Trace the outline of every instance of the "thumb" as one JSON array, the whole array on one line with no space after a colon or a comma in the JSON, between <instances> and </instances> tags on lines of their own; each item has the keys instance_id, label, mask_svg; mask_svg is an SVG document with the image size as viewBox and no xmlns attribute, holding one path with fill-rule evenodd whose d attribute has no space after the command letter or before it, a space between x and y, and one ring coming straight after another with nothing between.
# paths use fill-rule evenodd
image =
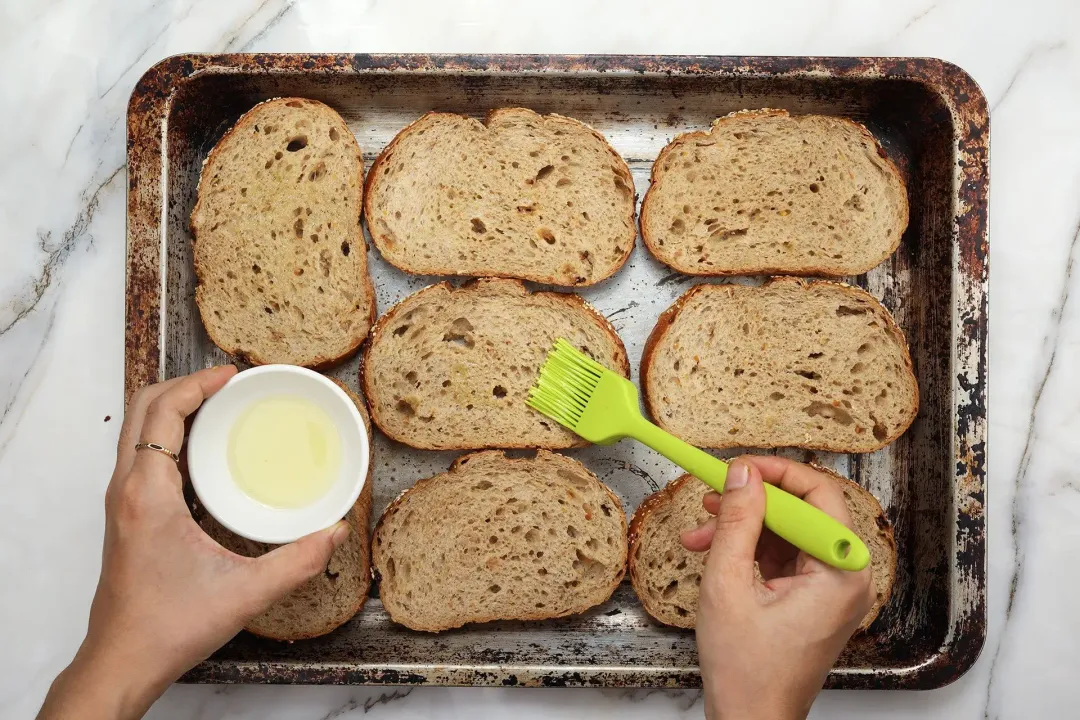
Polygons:
<instances>
[{"instance_id":1,"label":"thumb","mask_svg":"<svg viewBox=\"0 0 1080 720\"><path fill-rule=\"evenodd\" d=\"M303 537L290 544L281 546L255 560L251 567L255 577L251 587L254 604L264 609L312 577L325 570L333 552L348 539L351 529L346 521L340 521L334 525Z\"/></svg>"},{"instance_id":2,"label":"thumb","mask_svg":"<svg viewBox=\"0 0 1080 720\"><path fill-rule=\"evenodd\" d=\"M709 562L718 562L721 574L738 582L744 582L749 586L755 579L754 567L756 547L761 534L765 508L765 495L762 478L758 469L744 460L738 459L732 463L729 469L716 521L716 529L712 541Z\"/></svg>"}]
</instances>

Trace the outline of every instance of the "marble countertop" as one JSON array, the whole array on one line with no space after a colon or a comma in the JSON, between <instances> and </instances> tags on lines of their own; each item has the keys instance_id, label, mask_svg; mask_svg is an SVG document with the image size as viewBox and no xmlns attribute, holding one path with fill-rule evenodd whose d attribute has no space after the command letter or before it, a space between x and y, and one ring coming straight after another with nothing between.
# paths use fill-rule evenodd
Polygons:
<instances>
[{"instance_id":1,"label":"marble countertop","mask_svg":"<svg viewBox=\"0 0 1080 720\"><path fill-rule=\"evenodd\" d=\"M7 125L0 183L0 588L0 717L32 717L55 673L67 663L81 639L100 562L103 493L110 474L122 406L126 102L136 79L157 60L177 52L278 51L624 53L936 56L957 63L979 81L992 107L991 438L989 465L989 636L977 666L952 686L934 692L824 692L811 717L1049 718L1075 715L1075 678L1080 669L1079 581L1071 577L1080 549L1080 294L1080 273L1073 273L1080 237L1080 8L1074 0L798 0L750 3L553 0L544 3L345 0L246 0L233 3L53 0L5 4L0 25L0 103ZM676 718L701 716L700 693L640 691L177 686L169 690L149 714L161 718L341 718L375 714L398 717L565 717Z\"/></svg>"}]
</instances>

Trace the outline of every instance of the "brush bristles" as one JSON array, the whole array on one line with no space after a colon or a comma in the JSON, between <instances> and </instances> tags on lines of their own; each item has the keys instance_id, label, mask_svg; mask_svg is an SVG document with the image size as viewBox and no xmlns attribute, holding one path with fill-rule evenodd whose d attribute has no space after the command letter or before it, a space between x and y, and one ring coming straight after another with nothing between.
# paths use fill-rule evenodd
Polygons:
<instances>
[{"instance_id":1,"label":"brush bristles","mask_svg":"<svg viewBox=\"0 0 1080 720\"><path fill-rule=\"evenodd\" d=\"M577 425L602 375L607 369L579 351L564 339L560 338L555 343L541 368L537 384L530 389L527 405L572 430Z\"/></svg>"}]
</instances>

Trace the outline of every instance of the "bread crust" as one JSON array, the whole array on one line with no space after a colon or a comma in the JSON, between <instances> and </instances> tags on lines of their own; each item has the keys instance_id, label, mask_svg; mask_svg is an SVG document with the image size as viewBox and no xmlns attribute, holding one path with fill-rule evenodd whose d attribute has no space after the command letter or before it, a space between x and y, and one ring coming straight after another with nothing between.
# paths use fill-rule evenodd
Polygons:
<instances>
[{"instance_id":1,"label":"bread crust","mask_svg":"<svg viewBox=\"0 0 1080 720\"><path fill-rule=\"evenodd\" d=\"M212 148L203 163L197 187L197 198L188 222L193 239L193 245L199 242L198 226L195 220L199 213L204 199L201 188L206 169L216 162L227 140L253 123L257 113L277 105L284 105L289 102L299 102L314 106L317 111L326 111L338 116L337 112L322 102L305 98L291 97L281 97L260 102L243 114ZM304 366L317 371L327 370L350 358L358 351L368 335L368 331L375 321L377 312L374 288L367 259L368 247L358 216L358 229L356 242L365 254L365 268L362 281L365 296L368 300L368 321L363 333L353 338L350 346L340 354L331 356L317 354ZM204 327L211 341L226 354L250 365L261 365L273 363L273 359L262 356L257 351L245 349L226 342L204 323ZM366 195L363 163L359 162L359 185L362 194L361 209ZM205 284L204 270L196 260L194 267L198 286ZM350 130L346 135L351 141L359 154L361 148Z\"/></svg>"},{"instance_id":2,"label":"bread crust","mask_svg":"<svg viewBox=\"0 0 1080 720\"><path fill-rule=\"evenodd\" d=\"M611 277L626 264L632 254L636 240L636 225L635 220L637 200L636 190L629 211L628 235L625 240L627 251L620 260L613 264L608 272L591 280L568 283L562 278L550 275L508 273L494 267L479 268L463 274L451 267L444 267L431 270L417 268L391 256L387 251L388 239L382 236L372 227L371 218L378 216L371 204L380 174L378 170L397 148L397 144L422 127L441 117L466 117L453 113L429 111L403 128L379 154L368 172L364 190L364 216L366 225L374 243L386 261L403 272L412 274L481 277L493 277L524 280L565 287L588 287L599 283ZM628 166L603 135L582 121L553 113L541 115L530 109L518 107L506 107L489 110L482 123L487 128L501 116L524 112L544 118L555 118L569 122L581 127L602 142L627 186L633 190L634 182Z\"/></svg>"},{"instance_id":3,"label":"bread crust","mask_svg":"<svg viewBox=\"0 0 1080 720\"><path fill-rule=\"evenodd\" d=\"M426 444L401 436L389 428L380 410L379 395L372 379L371 374L367 372L370 353L383 336L387 325L393 322L405 303L412 303L426 295L441 290L452 294L482 289L488 286L511 292L522 297L540 296L565 304L570 312L584 311L591 317L610 340L616 350L618 366L615 370L624 377L630 377L630 365L625 347L611 322L577 294L549 291L530 292L522 280L484 277L471 279L456 289L449 281L442 281L422 289L400 301L385 312L375 323L369 335L370 339L363 350L359 367L360 385L370 402L372 420L382 433L393 440L417 449L430 450L483 450L491 446L455 445L438 445ZM551 450L585 447L591 444L579 437L572 445L539 444L505 438L497 446L504 449L525 449L540 448Z\"/></svg>"},{"instance_id":4,"label":"bread crust","mask_svg":"<svg viewBox=\"0 0 1080 720\"><path fill-rule=\"evenodd\" d=\"M776 276L769 279L759 287L763 289L773 285L790 284L808 289L818 285L831 285L842 289L847 295L870 302L886 331L902 350L905 372L911 381L914 396L908 414L895 430L878 444L866 449L861 449L851 446L835 446L811 443L802 443L786 446L814 450L847 453L864 453L873 452L892 443L910 428L918 413L920 398L918 383L906 338L891 314L877 299L862 289L834 280L809 280L797 277ZM710 292L709 288L726 288L743 286L700 284L689 289L670 307L662 313L646 341L639 368L643 400L647 414L660 428L665 426L653 395L654 388L650 375L653 358L657 348L685 305L698 293ZM735 441L723 443L710 444L702 446L714 449L725 449L742 446Z\"/></svg>"},{"instance_id":5,"label":"bread crust","mask_svg":"<svg viewBox=\"0 0 1080 720\"><path fill-rule=\"evenodd\" d=\"M626 516L619 498L585 466L578 461L561 454L539 449L535 458L510 458L501 450L484 450L463 455L453 461L447 472L419 480L390 503L377 521L372 538L372 548L373 572L381 574L382 554L379 538L384 524L410 494L436 482L449 480L469 462L477 459L503 462L511 466L518 464L531 464L538 461L562 464L567 462L576 470L581 470L602 488L617 511L615 515L620 519L623 537L627 532ZM384 602L384 606L393 621L414 630L436 633L462 626L502 620L533 621L558 618L581 613L607 601L626 575L626 544L622 544L624 549L622 566L617 575L609 585L604 597L580 609L571 609L560 613L526 612L514 617L503 617L495 615L482 615L457 625L436 625L413 622L403 623Z\"/></svg>"},{"instance_id":6,"label":"bread crust","mask_svg":"<svg viewBox=\"0 0 1080 720\"><path fill-rule=\"evenodd\" d=\"M655 198L653 192L660 181L660 167L667 154L673 152L687 142L709 137L716 128L734 119L780 117L790 117L788 111L781 109L764 108L755 110L739 110L714 120L709 129L680 134L661 150L653 164L650 174L650 185L644 196L639 217L639 227L644 244L652 256L672 269L684 274L699 277L727 277L753 275L784 275L830 277L835 278L862 274L876 267L893 255L899 246L910 219L910 209L906 185L897 167L875 136L862 124L848 118L838 117L832 118L854 127L864 137L872 142L877 153L901 184L902 214L901 230L887 253L873 264L854 266L847 272L839 273L834 269L811 265L794 268L774 266L767 266L730 270L721 269L706 271L697 266L684 266L664 257L655 238L647 232L650 209L650 197Z\"/></svg>"}]
</instances>

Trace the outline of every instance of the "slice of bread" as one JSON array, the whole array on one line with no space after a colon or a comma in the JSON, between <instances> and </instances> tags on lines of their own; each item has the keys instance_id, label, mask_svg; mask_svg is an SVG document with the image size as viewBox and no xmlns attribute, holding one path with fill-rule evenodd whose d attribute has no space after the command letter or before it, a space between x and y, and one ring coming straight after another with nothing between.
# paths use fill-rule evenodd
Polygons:
<instances>
[{"instance_id":1,"label":"slice of bread","mask_svg":"<svg viewBox=\"0 0 1080 720\"><path fill-rule=\"evenodd\" d=\"M663 149L652 168L652 182L641 207L641 230L646 247L662 262L683 273L700 275L775 274L842 276L861 274L878 265L896 250L909 220L905 182L880 145L864 126L843 118L813 115L791 116L784 110L740 111L716 120L708 131L682 134Z\"/></svg>"},{"instance_id":2,"label":"slice of bread","mask_svg":"<svg viewBox=\"0 0 1080 720\"><path fill-rule=\"evenodd\" d=\"M636 238L634 184L626 163L599 133L579 121L556 115L542 116L523 107L492 110L484 121L449 113L428 113L404 129L382 152L368 174L364 214L373 239L385 259L406 272L422 274L509 277L567 286L591 285L614 274L628 259Z\"/></svg>"},{"instance_id":3,"label":"slice of bread","mask_svg":"<svg viewBox=\"0 0 1080 720\"><path fill-rule=\"evenodd\" d=\"M840 452L872 452L895 440L910 426L918 410L918 388L904 336L886 309L865 291L835 282L776 278L762 286L702 285L692 288L661 316L644 347L641 374L646 407L658 425L697 447L799 447Z\"/></svg>"},{"instance_id":4,"label":"slice of bread","mask_svg":"<svg viewBox=\"0 0 1080 720\"><path fill-rule=\"evenodd\" d=\"M689 552L680 543L680 533L704 523L710 516L702 506L702 499L711 489L687 473L645 500L635 512L630 529L629 571L632 584L646 611L660 623L689 629L695 627L700 585L708 553ZM843 491L856 534L866 543L871 553L871 567L876 596L873 606L860 623L859 631L865 631L872 623L891 595L896 573L897 549L891 525L875 497L855 483L827 469L815 467L835 478Z\"/></svg>"},{"instance_id":5,"label":"slice of bread","mask_svg":"<svg viewBox=\"0 0 1080 720\"><path fill-rule=\"evenodd\" d=\"M892 595L896 577L898 554L893 528L879 502L871 493L854 482L829 469L814 465L816 469L832 476L840 484L856 535L866 544L871 554L872 581L875 591L875 601L861 622L858 631L866 631L879 614Z\"/></svg>"},{"instance_id":6,"label":"slice of bread","mask_svg":"<svg viewBox=\"0 0 1080 720\"><path fill-rule=\"evenodd\" d=\"M602 364L628 378L629 366L625 349L611 324L576 295L551 292L529 293L519 280L481 279L457 289L444 282L419 291L390 309L376 324L362 361L362 384L376 424L387 436L413 447L429 449L526 448L565 448L587 444L577 436L525 405L525 397L555 339L563 337Z\"/></svg>"},{"instance_id":7,"label":"slice of bread","mask_svg":"<svg viewBox=\"0 0 1080 720\"><path fill-rule=\"evenodd\" d=\"M533 458L509 459L501 451L486 451L462 456L444 473L418 482L387 507L376 527L373 540L373 563L380 576L380 598L392 620L415 630L437 632L465 625L502 619L538 620L580 613L607 600L625 575L627 520L618 498L577 460L542 450Z\"/></svg>"},{"instance_id":8,"label":"slice of bread","mask_svg":"<svg viewBox=\"0 0 1080 720\"><path fill-rule=\"evenodd\" d=\"M340 115L320 102L297 98L281 98L259 104L244 115L209 153L200 176L197 202L191 217L195 271L197 275L196 301L209 338L225 352L254 364L280 363L326 368L346 358L360 346L375 318L375 296L367 268L366 247L360 223L363 186L362 158L357 142Z\"/></svg>"},{"instance_id":9,"label":"slice of bread","mask_svg":"<svg viewBox=\"0 0 1080 720\"><path fill-rule=\"evenodd\" d=\"M367 598L371 580L369 524L372 500L372 461L367 479L359 497L345 519L353 530L346 542L334 552L324 573L312 578L248 623L245 629L258 636L281 641L290 641L311 638L329 633L356 615L362 608ZM198 521L203 530L226 549L248 557L259 557L277 546L255 542L231 533L207 514ZM357 406L370 434L370 422L362 400L350 389L338 380L330 378L346 392Z\"/></svg>"},{"instance_id":10,"label":"slice of bread","mask_svg":"<svg viewBox=\"0 0 1080 720\"><path fill-rule=\"evenodd\" d=\"M691 475L685 474L645 499L635 512L629 529L629 571L631 582L645 610L656 620L667 625L686 628L695 628L700 586L708 553L689 552L680 544L680 532L691 529L705 523L711 516L702 505L702 499L711 489Z\"/></svg>"}]
</instances>

